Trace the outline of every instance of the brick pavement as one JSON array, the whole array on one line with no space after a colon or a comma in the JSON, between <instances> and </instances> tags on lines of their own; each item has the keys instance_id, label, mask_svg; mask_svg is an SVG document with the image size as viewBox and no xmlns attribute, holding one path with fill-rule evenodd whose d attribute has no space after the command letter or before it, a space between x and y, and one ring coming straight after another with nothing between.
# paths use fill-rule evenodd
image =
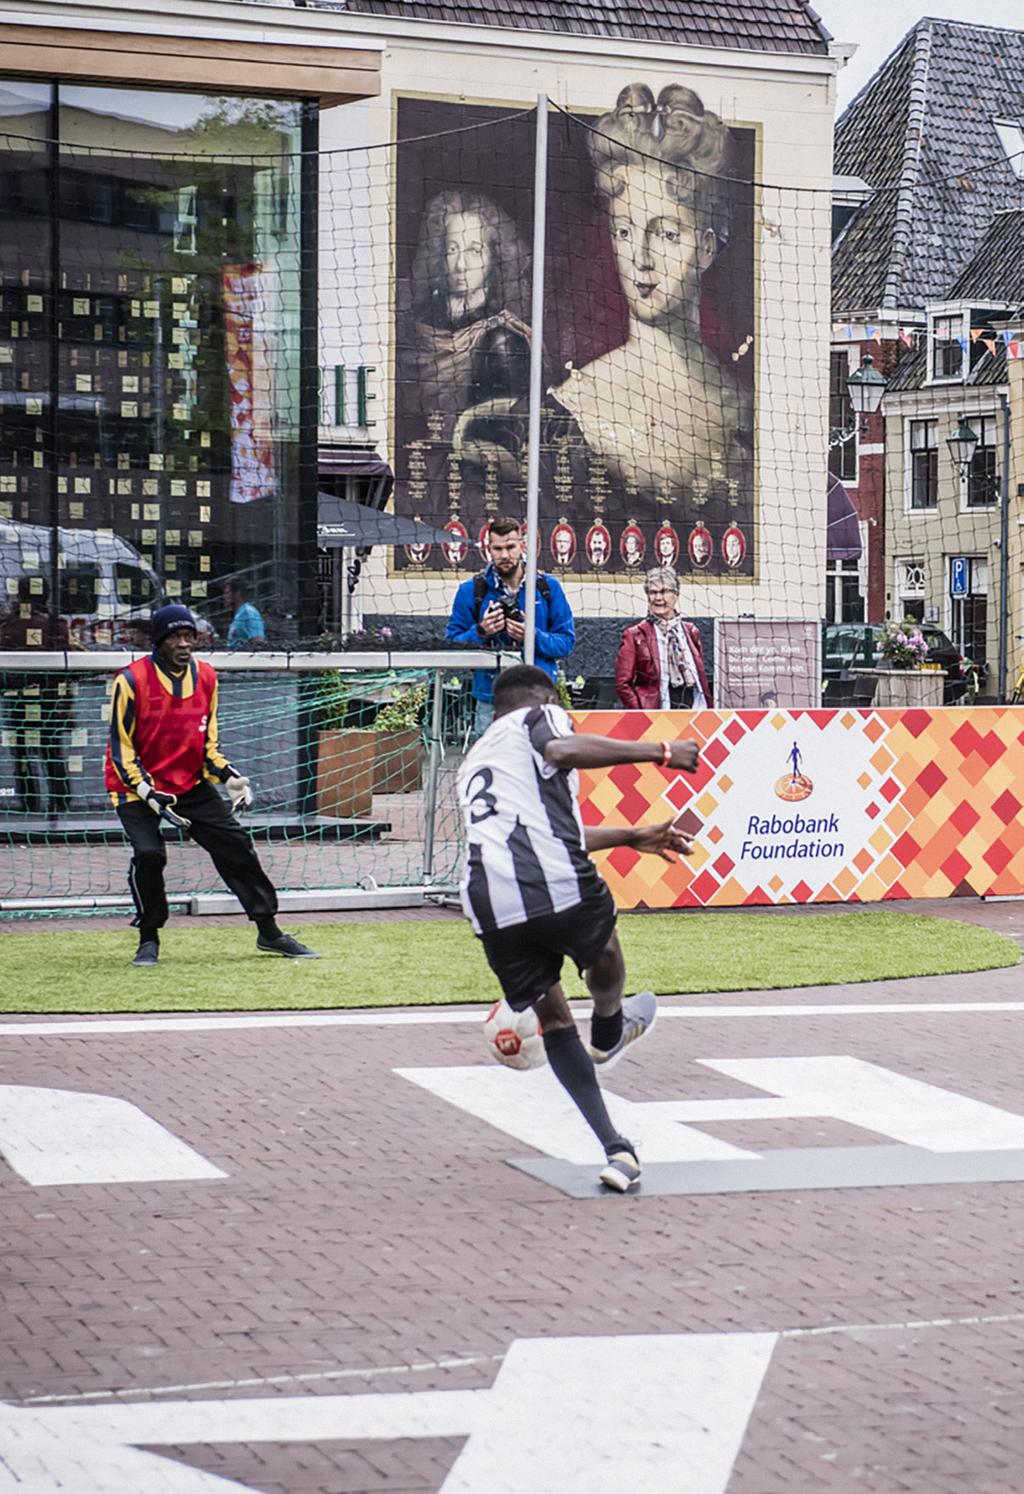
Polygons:
<instances>
[{"instance_id":1,"label":"brick pavement","mask_svg":"<svg viewBox=\"0 0 1024 1494\"><path fill-rule=\"evenodd\" d=\"M301 1016L283 1028L177 1029L143 1018L143 1032L110 1033L99 1018L71 1019L72 1032L7 1036L0 1021L0 1082L106 1093L131 1101L227 1174L225 1181L33 1188L2 1164L5 1324L0 1334L0 1397L16 1406L130 1405L348 1396L487 1390L516 1339L613 1335L779 1333L724 1494L1020 1494L1024 1433L1019 1368L1024 1350L1024 1183L574 1202L505 1165L531 1149L394 1074L395 1069L482 1063L477 1022L311 1025ZM721 1098L751 1091L695 1060L846 1053L1021 1115L1019 1060L1024 1012L901 1012L903 1003L1024 1002L1020 968L960 977L685 1001L691 1007L791 1008L783 1014L663 1019L651 1041L607 1078L609 1090L638 1101ZM267 1494L436 1494L456 1472L464 1435L160 1442L157 1469L198 1469ZM710 1121L701 1129L748 1149L884 1143L885 1137L828 1118ZM636 1486L626 1458L610 1482L577 1485L635 1494L690 1494L690 1484ZM892 1006L883 1015L813 1015L800 1007L854 1003ZM543 1481L473 1488L475 1494L562 1494ZM1018 904L985 904L979 916L1008 929L1022 919ZM130 1490L84 1470L73 1494ZM626 1438L657 1439L665 1428L631 1424ZM139 1494L178 1487L150 1472ZM552 1400L579 1388L551 1383Z\"/></svg>"}]
</instances>

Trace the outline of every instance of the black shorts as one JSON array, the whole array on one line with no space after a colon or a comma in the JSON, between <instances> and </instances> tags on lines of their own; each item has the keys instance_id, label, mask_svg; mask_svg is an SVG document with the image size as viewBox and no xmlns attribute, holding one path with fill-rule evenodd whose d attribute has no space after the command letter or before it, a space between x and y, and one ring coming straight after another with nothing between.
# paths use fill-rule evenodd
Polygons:
<instances>
[{"instance_id":1,"label":"black shorts","mask_svg":"<svg viewBox=\"0 0 1024 1494\"><path fill-rule=\"evenodd\" d=\"M569 909L481 935L487 961L499 982L508 1004L516 1011L524 1011L533 1005L560 979L564 958L571 958L581 973L594 963L606 946L616 926L617 913L608 887L603 882L597 893Z\"/></svg>"}]
</instances>

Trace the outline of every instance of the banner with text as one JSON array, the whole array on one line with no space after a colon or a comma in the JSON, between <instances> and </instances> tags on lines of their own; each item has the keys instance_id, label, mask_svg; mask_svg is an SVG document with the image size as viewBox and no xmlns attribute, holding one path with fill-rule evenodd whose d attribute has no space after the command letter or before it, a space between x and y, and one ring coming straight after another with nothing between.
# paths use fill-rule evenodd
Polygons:
<instances>
[{"instance_id":1,"label":"banner with text","mask_svg":"<svg viewBox=\"0 0 1024 1494\"><path fill-rule=\"evenodd\" d=\"M580 805L587 826L655 823L672 815L697 840L694 855L673 864L623 848L597 857L620 909L951 897L961 895L1024 895L1024 708L996 706L923 710L805 710L576 713L577 729L629 740L697 739L701 745L701 765L694 776L647 764L581 774Z\"/></svg>"}]
</instances>

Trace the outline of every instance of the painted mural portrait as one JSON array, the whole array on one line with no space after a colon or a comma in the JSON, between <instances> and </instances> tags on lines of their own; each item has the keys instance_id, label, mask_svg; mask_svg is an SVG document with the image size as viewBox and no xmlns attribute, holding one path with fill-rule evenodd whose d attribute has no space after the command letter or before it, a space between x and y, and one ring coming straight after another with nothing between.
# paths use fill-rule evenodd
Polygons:
<instances>
[{"instance_id":1,"label":"painted mural portrait","mask_svg":"<svg viewBox=\"0 0 1024 1494\"><path fill-rule=\"evenodd\" d=\"M655 90L640 81L623 86L610 110L588 121L554 111L550 120L540 517L544 548L580 575L636 571L644 554L662 554L671 535L678 560L692 578L752 575L755 567L753 188L754 131L729 127L691 88L674 82ZM413 350L395 394L397 501L440 523L458 517L473 533L492 511L523 511L527 457L530 265L525 246L532 232L532 132L519 121L496 120L491 131L480 127L459 162L466 185L425 195L399 161L399 224L417 224L416 251L401 282L411 316L398 338ZM409 131L437 129L451 105L416 100ZM678 543L697 528L710 539L706 549ZM566 531L599 539L566 549ZM457 118L484 116L487 111L461 105Z\"/></svg>"},{"instance_id":2,"label":"painted mural portrait","mask_svg":"<svg viewBox=\"0 0 1024 1494\"><path fill-rule=\"evenodd\" d=\"M613 111L599 119L589 141L598 192L604 201L620 285L628 307L628 338L620 346L571 373L551 394L573 417L587 447L602 459L610 476L638 497L642 511L651 515L650 501L678 520L688 497L700 504L719 482L738 481L753 447L752 400L725 371L704 340L701 321L701 280L729 238L728 194L720 184L730 165L730 133L690 89L674 86L664 89L656 102L650 88L635 84L623 90Z\"/></svg>"},{"instance_id":3,"label":"painted mural portrait","mask_svg":"<svg viewBox=\"0 0 1024 1494\"><path fill-rule=\"evenodd\" d=\"M444 436L449 436L459 416L468 408L498 398L517 398L527 391L529 375L529 278L529 256L517 225L506 210L480 192L451 187L431 198L424 212L411 277L412 335L404 337L406 357L413 365L408 371L426 414L442 414Z\"/></svg>"}]
</instances>

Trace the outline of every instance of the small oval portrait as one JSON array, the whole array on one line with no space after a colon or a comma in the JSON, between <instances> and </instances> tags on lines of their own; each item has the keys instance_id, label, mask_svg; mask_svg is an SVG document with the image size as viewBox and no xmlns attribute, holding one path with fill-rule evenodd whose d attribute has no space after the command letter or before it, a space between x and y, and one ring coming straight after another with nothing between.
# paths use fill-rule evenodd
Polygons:
<instances>
[{"instance_id":1,"label":"small oval portrait","mask_svg":"<svg viewBox=\"0 0 1024 1494\"><path fill-rule=\"evenodd\" d=\"M747 546L745 537L738 525L732 524L726 530L722 539L722 556L726 566L732 570L738 569L743 563L746 553Z\"/></svg>"},{"instance_id":2,"label":"small oval portrait","mask_svg":"<svg viewBox=\"0 0 1024 1494\"><path fill-rule=\"evenodd\" d=\"M629 524L624 528L620 541L620 554L625 564L631 568L639 567L643 563L646 551L646 543L642 532L636 524Z\"/></svg>"},{"instance_id":3,"label":"small oval portrait","mask_svg":"<svg viewBox=\"0 0 1024 1494\"><path fill-rule=\"evenodd\" d=\"M598 523L593 525L587 533L585 544L586 555L592 567L597 568L602 568L607 565L611 555L612 544L610 533L603 523Z\"/></svg>"},{"instance_id":4,"label":"small oval portrait","mask_svg":"<svg viewBox=\"0 0 1024 1494\"><path fill-rule=\"evenodd\" d=\"M448 563L454 566L460 565L464 560L469 550L469 535L464 525L459 520L451 520L443 526L452 537L452 541L441 546Z\"/></svg>"},{"instance_id":5,"label":"small oval portrait","mask_svg":"<svg viewBox=\"0 0 1024 1494\"><path fill-rule=\"evenodd\" d=\"M432 547L429 543L422 544L410 544L403 547L405 555L411 564L421 566L426 564Z\"/></svg>"},{"instance_id":6,"label":"small oval portrait","mask_svg":"<svg viewBox=\"0 0 1024 1494\"><path fill-rule=\"evenodd\" d=\"M552 531L550 542L550 549L555 565L562 569L571 565L575 557L577 549L577 540L575 531L567 522L563 521L556 525Z\"/></svg>"},{"instance_id":7,"label":"small oval portrait","mask_svg":"<svg viewBox=\"0 0 1024 1494\"><path fill-rule=\"evenodd\" d=\"M680 547L679 537L671 525L665 524L657 532L654 542L655 554L658 564L674 568L678 560Z\"/></svg>"},{"instance_id":8,"label":"small oval portrait","mask_svg":"<svg viewBox=\"0 0 1024 1494\"><path fill-rule=\"evenodd\" d=\"M713 557L714 549L713 539L708 529L702 524L698 524L692 529L688 538L688 551L691 563L694 568L703 569L709 565Z\"/></svg>"}]
</instances>

